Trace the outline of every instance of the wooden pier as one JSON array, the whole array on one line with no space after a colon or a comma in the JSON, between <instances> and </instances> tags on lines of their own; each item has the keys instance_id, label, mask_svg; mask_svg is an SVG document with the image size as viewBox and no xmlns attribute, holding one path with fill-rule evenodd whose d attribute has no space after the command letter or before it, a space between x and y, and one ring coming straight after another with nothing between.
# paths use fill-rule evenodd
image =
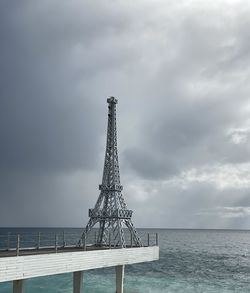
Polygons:
<instances>
[{"instance_id":1,"label":"wooden pier","mask_svg":"<svg viewBox=\"0 0 250 293\"><path fill-rule=\"evenodd\" d=\"M17 242L15 248L1 249L0 254L0 282L13 281L13 293L25 293L25 280L31 278L66 273L73 273L73 284L72 293L83 293L83 272L87 270L109 267L116 267L116 293L123 293L123 289L124 269L125 265L140 263L157 260L159 259L159 247L155 241L151 247L149 241L147 247L112 248L112 244L105 247L100 247L93 245L87 245L83 247L75 245L59 245L55 240L55 246L26 247L22 247L20 241L20 236L16 235ZM158 237L155 238L158 242Z\"/></svg>"}]
</instances>

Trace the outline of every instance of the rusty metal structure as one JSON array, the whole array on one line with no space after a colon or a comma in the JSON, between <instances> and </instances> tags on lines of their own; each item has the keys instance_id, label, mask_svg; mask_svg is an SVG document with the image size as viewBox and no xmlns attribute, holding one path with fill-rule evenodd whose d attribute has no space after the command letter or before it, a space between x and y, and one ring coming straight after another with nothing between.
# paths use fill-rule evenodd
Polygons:
<instances>
[{"instance_id":1,"label":"rusty metal structure","mask_svg":"<svg viewBox=\"0 0 250 293\"><path fill-rule=\"evenodd\" d=\"M124 248L128 246L135 246L139 247L142 246L142 242L131 220L133 211L128 209L122 194L123 187L120 182L120 175L118 158L117 139L116 116L116 107L118 100L113 97L107 98L108 108L108 119L107 136L105 157L102 181L102 185L99 185L100 194L96 203L93 209L89 209L89 221L82 235L82 242L85 242L91 229L97 224L100 224L97 232L96 246L111 246L115 248ZM130 240L127 244L125 234L129 232L130 236Z\"/></svg>"}]
</instances>

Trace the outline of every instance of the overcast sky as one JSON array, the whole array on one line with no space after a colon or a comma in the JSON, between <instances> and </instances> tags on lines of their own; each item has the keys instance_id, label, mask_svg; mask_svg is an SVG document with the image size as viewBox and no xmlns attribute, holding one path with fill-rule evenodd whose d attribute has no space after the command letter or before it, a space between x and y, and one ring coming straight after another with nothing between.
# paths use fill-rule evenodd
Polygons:
<instances>
[{"instance_id":1,"label":"overcast sky","mask_svg":"<svg viewBox=\"0 0 250 293\"><path fill-rule=\"evenodd\" d=\"M250 228L250 1L219 0L215 1L135 0L45 0L41 1L25 0L1 0L0 5L0 217L0 226L45 226L82 227L86 225L88 208L93 207L99 194L98 186L101 182L104 156L107 116L107 97L113 95L119 99L117 107L118 139L121 179L124 189L123 193L129 208L134 210L133 221L137 227L200 228Z\"/></svg>"}]
</instances>

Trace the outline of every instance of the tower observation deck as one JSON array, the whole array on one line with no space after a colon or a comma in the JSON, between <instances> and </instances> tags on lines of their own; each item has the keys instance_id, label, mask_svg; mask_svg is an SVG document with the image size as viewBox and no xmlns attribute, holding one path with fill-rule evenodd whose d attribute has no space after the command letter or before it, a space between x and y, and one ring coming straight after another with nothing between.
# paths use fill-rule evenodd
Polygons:
<instances>
[{"instance_id":1,"label":"tower observation deck","mask_svg":"<svg viewBox=\"0 0 250 293\"><path fill-rule=\"evenodd\" d=\"M89 209L89 221L83 233L82 238L86 239L91 229L97 224L99 224L97 239L97 246L105 246L111 243L113 247L125 248L127 246L125 236L124 228L127 228L131 235L131 243L135 246L142 246L141 240L133 224L131 219L133 211L128 209L122 194L123 187L120 181L120 175L118 158L117 139L116 116L116 107L118 100L113 97L107 98L108 108L108 115L107 138L102 182L99 186L100 194L93 209Z\"/></svg>"}]
</instances>

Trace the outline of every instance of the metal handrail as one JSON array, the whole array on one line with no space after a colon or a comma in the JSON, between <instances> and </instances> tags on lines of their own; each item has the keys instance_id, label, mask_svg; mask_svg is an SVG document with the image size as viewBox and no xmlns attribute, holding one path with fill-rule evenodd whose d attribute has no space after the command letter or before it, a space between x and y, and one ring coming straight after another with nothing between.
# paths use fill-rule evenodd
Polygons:
<instances>
[{"instance_id":1,"label":"metal handrail","mask_svg":"<svg viewBox=\"0 0 250 293\"><path fill-rule=\"evenodd\" d=\"M56 233L48 232L41 232L37 232L29 233L28 232L22 233L8 233L5 235L0 235L0 252L5 251L16 251L16 256L20 255L20 252L26 250L35 250L50 249L54 248L54 251L57 253L59 249L77 247L86 250L87 247L94 246L97 244L97 231L93 233L82 239L82 241L79 246L79 241L81 233L77 232L76 233L61 231ZM159 241L158 237L158 233L148 233L143 235L143 240L146 236L146 241L143 241L144 245L145 246L158 246ZM129 233L125 233L126 243L130 243L129 247L134 247L133 238ZM106 248L110 249L114 248L111 235L109 233L108 238L108 243ZM1 252L0 255L1 258Z\"/></svg>"}]
</instances>

